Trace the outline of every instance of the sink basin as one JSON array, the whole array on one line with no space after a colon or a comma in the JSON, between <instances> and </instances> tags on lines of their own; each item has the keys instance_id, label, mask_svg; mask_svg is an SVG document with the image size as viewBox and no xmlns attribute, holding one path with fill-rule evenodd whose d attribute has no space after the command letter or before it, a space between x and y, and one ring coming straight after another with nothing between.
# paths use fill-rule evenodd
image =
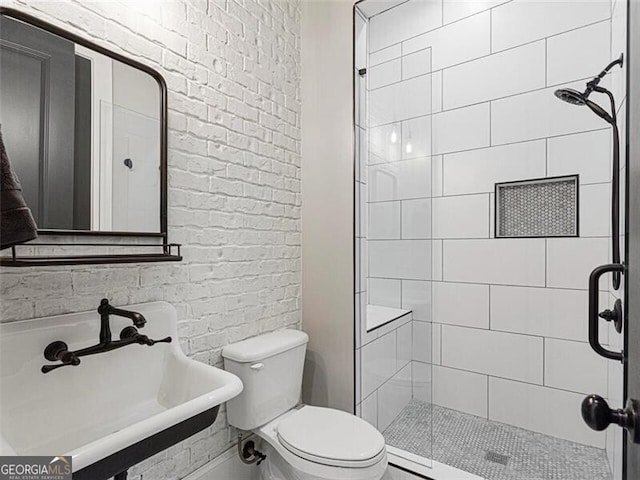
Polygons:
<instances>
[{"instance_id":1,"label":"sink basin","mask_svg":"<svg viewBox=\"0 0 640 480\"><path fill-rule=\"evenodd\" d=\"M146 316L147 324L140 331L155 340L171 335L174 341L151 346L134 344L112 351L82 358L80 365L59 368L46 374L40 372L41 365L52 363L43 358L44 347L56 340L66 341L71 351L97 343L100 320L96 311L0 324L0 455L72 455L74 478L107 478L205 428L214 421L220 404L238 395L242 390L242 382L233 374L188 358L182 351L178 340L176 310L169 304L162 301L125 307ZM120 330L132 324L128 319L111 316L112 337L117 340Z\"/></svg>"}]
</instances>

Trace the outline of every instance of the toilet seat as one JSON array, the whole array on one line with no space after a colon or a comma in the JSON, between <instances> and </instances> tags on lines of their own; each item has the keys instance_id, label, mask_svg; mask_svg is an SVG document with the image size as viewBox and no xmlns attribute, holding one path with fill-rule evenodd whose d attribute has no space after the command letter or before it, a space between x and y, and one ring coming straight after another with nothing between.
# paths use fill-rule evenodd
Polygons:
<instances>
[{"instance_id":1,"label":"toilet seat","mask_svg":"<svg viewBox=\"0 0 640 480\"><path fill-rule=\"evenodd\" d=\"M385 442L383 437L375 428L365 421L351 414L342 411L321 407L305 406L280 421L277 427L277 435L280 442L287 450L299 457L323 465L353 468L365 468L380 462L385 456Z\"/></svg>"}]
</instances>

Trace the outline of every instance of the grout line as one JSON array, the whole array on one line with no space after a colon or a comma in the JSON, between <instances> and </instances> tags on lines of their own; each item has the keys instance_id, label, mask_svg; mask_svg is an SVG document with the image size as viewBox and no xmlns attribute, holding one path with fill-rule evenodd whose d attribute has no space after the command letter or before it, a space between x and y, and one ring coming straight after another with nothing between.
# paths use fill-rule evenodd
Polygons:
<instances>
[{"instance_id":1,"label":"grout line","mask_svg":"<svg viewBox=\"0 0 640 480\"><path fill-rule=\"evenodd\" d=\"M580 82L585 82L591 79L591 77L584 77L582 78L576 79L554 84L548 86L540 87L511 94L487 99L451 108L444 108L444 103L441 111L432 114L435 115L455 111L496 101L503 100L539 92L553 88L572 84ZM429 76L441 70L436 70L431 72L416 76L410 79L397 81L368 91L369 92L375 91L404 82L416 79L416 78ZM375 128L407 120L430 115L429 113L425 113L425 114L385 123L376 124L368 128ZM444 71L443 76L442 86L444 86Z\"/></svg>"},{"instance_id":2,"label":"grout line","mask_svg":"<svg viewBox=\"0 0 640 480\"><path fill-rule=\"evenodd\" d=\"M439 237L435 238L385 238L357 237L359 238L373 242L404 241L402 242L415 241L427 241L431 240L450 241L473 241L496 240L504 241L515 240L545 240L572 239L576 240L583 239L608 239L609 235L587 236L583 236L578 237L574 236L568 236L546 237L542 236L534 237L499 237L497 238L488 236L484 237L451 237L443 238ZM380 277L383 278L397 278L395 277ZM373 202L376 203L389 203L387 202ZM446 197L438 197L442 199ZM401 279L405 278L397 277Z\"/></svg>"},{"instance_id":3,"label":"grout line","mask_svg":"<svg viewBox=\"0 0 640 480\"><path fill-rule=\"evenodd\" d=\"M544 240L544 276L545 274L544 287L548 287L548 240L546 237Z\"/></svg>"},{"instance_id":4,"label":"grout line","mask_svg":"<svg viewBox=\"0 0 640 480\"><path fill-rule=\"evenodd\" d=\"M547 385L506 377L504 377L490 373L468 370L463 368L450 366L445 364L439 365L439 367L453 370L461 372L469 373L490 378L491 378L532 386L566 393L582 395L588 394L588 392L582 392L574 390L569 390ZM415 361L418 363L425 363L423 362ZM426 364L432 366L435 364Z\"/></svg>"},{"instance_id":5,"label":"grout line","mask_svg":"<svg viewBox=\"0 0 640 480\"><path fill-rule=\"evenodd\" d=\"M492 285L489 285L488 288L488 330L493 330L491 324L491 291Z\"/></svg>"},{"instance_id":6,"label":"grout line","mask_svg":"<svg viewBox=\"0 0 640 480\"><path fill-rule=\"evenodd\" d=\"M543 336L542 341L542 384L546 386L545 376L546 368L545 363L546 357L545 352L546 344L546 340Z\"/></svg>"},{"instance_id":7,"label":"grout line","mask_svg":"<svg viewBox=\"0 0 640 480\"><path fill-rule=\"evenodd\" d=\"M548 87L549 82L548 71L548 41L545 37L545 87Z\"/></svg>"},{"instance_id":8,"label":"grout line","mask_svg":"<svg viewBox=\"0 0 640 480\"><path fill-rule=\"evenodd\" d=\"M475 327L473 326L450 323L434 322L430 322L416 319L414 321L422 323L429 323L435 325L441 325L460 328L470 329L483 332L491 332L523 336L542 339L544 338L558 341L576 343L585 346L589 345L588 339L580 340L573 338L564 338L551 335L534 333L525 333L507 330L497 329L494 328L490 330L486 328ZM606 293L601 291L600 293Z\"/></svg>"},{"instance_id":9,"label":"grout line","mask_svg":"<svg viewBox=\"0 0 640 480\"><path fill-rule=\"evenodd\" d=\"M489 49L490 55L494 53L493 44L493 9L489 9Z\"/></svg>"},{"instance_id":10,"label":"grout line","mask_svg":"<svg viewBox=\"0 0 640 480\"><path fill-rule=\"evenodd\" d=\"M489 113L489 121L488 125L489 129L489 145L491 146L493 145L492 136L492 107L493 101L489 101L488 107Z\"/></svg>"},{"instance_id":11,"label":"grout line","mask_svg":"<svg viewBox=\"0 0 640 480\"><path fill-rule=\"evenodd\" d=\"M576 288L552 286L547 287L540 285L507 284L499 283L487 283L471 281L449 280L440 280L412 278L388 277L369 276L368 279L377 279L400 280L420 282L431 282L452 284L475 285L484 285L486 286L491 285L497 287L524 288L546 289L555 290L581 292L585 292L589 290L586 288ZM610 291L607 289L600 289L600 293L606 293ZM599 238L608 240L610 238L608 237L599 237ZM442 242L442 240L433 240L438 241Z\"/></svg>"},{"instance_id":12,"label":"grout line","mask_svg":"<svg viewBox=\"0 0 640 480\"><path fill-rule=\"evenodd\" d=\"M486 394L487 398L486 411L486 418L489 419L489 413L490 407L489 409L490 403L490 378L488 374L486 377Z\"/></svg>"}]
</instances>

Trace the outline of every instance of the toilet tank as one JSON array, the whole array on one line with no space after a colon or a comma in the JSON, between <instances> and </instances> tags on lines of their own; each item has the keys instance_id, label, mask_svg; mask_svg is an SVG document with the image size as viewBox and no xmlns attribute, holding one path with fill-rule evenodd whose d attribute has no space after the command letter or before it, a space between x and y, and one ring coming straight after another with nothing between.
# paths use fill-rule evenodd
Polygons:
<instances>
[{"instance_id":1,"label":"toilet tank","mask_svg":"<svg viewBox=\"0 0 640 480\"><path fill-rule=\"evenodd\" d=\"M223 347L224 369L240 377L244 385L242 393L226 403L229 424L241 430L252 430L267 423L298 404L300 399L305 352L309 337L302 331L287 329L261 335Z\"/></svg>"}]
</instances>

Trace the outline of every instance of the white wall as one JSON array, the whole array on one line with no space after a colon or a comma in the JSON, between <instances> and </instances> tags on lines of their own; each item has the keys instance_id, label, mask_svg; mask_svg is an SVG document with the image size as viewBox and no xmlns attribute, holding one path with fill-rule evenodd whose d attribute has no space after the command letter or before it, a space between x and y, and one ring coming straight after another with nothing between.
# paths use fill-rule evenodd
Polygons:
<instances>
[{"instance_id":1,"label":"white wall","mask_svg":"<svg viewBox=\"0 0 640 480\"><path fill-rule=\"evenodd\" d=\"M429 364L414 343L414 362L424 368L414 369L413 381L428 384L433 365L433 403L577 442L605 448L605 435L589 430L580 417L580 402L587 393L607 394L608 364L592 352L587 344L586 290L589 271L609 259L609 234L610 128L590 111L561 103L552 93L561 86L581 87L624 49L619 37L622 20L612 22L611 4L608 0L579 2L533 2L523 0L482 2L409 1L372 18L369 24L369 109L382 104L381 111L370 112L371 138L376 139L374 128L389 129L407 117L423 119L418 131L431 155L423 179L415 168L404 173L402 150L390 148L369 159L369 171L383 169L384 175L368 175L368 201L399 201L397 209L377 207L378 219L369 207L369 238L377 221L377 234L385 236L385 249L369 250L369 303L373 303L371 277L387 277L386 281L375 280L377 301L402 307L405 280L433 281L433 315L414 322L413 338L433 320L433 361ZM580 173L580 239L493 239L493 187L496 182ZM402 242L407 228L403 202L420 197L418 187L430 188L432 217L420 215L434 243L426 241L405 258L392 244ZM429 272L418 257L431 246ZM422 86L414 85L413 72L427 74ZM620 72L603 83L620 82ZM430 351L427 332L421 350ZM548 415L547 405L554 405L554 415ZM621 100L622 86L613 86ZM380 146L372 141L369 148L374 151ZM378 137L389 138L389 130Z\"/></svg>"},{"instance_id":2,"label":"white wall","mask_svg":"<svg viewBox=\"0 0 640 480\"><path fill-rule=\"evenodd\" d=\"M309 403L352 411L354 407L354 330L352 321L354 314L353 231L353 177L354 173L353 144L352 53L352 1L308 1L302 3L302 139L302 179L303 211L302 220L303 328L310 335L305 372L303 399Z\"/></svg>"},{"instance_id":3,"label":"white wall","mask_svg":"<svg viewBox=\"0 0 640 480\"><path fill-rule=\"evenodd\" d=\"M2 5L12 6L74 32L159 70L167 81L169 92L169 239L183 244L184 260L180 263L5 269L0 270L0 318L6 321L95 309L105 295L116 305L166 299L178 309L181 346L190 357L221 367L220 349L225 345L259 333L287 326L300 326L300 4L296 1L229 2L180 0L161 2L104 1L88 2L2 1ZM131 470L130 479L180 479L231 446L224 407L213 427L144 462Z\"/></svg>"}]
</instances>

